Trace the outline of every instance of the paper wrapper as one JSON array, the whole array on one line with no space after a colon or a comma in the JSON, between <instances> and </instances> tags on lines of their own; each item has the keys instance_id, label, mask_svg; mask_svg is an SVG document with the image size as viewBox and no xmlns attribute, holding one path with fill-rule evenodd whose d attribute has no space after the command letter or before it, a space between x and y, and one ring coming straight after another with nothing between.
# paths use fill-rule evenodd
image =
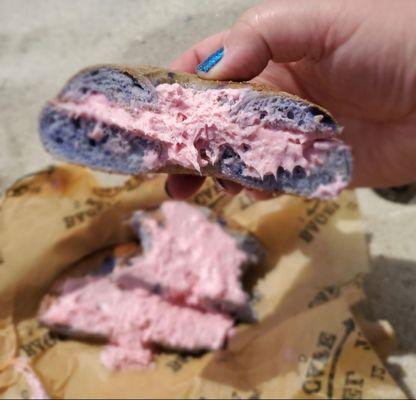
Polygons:
<instances>
[{"instance_id":1,"label":"paper wrapper","mask_svg":"<svg viewBox=\"0 0 416 400\"><path fill-rule=\"evenodd\" d=\"M259 319L258 323L238 327L226 350L207 353L198 357L168 353L159 355L153 367L141 370L118 372L107 371L100 363L99 356L102 346L85 343L56 336L37 323L36 314L40 299L61 272L96 251L132 239L126 222L132 210L153 207L165 200L164 176L149 178L131 178L119 187L102 187L90 173L81 167L61 166L20 179L5 193L0 213L0 392L4 398L37 397L30 379L16 367L16 361L25 356L50 397L63 398L252 398L405 398L388 373L377 353L384 357L391 343L391 336L377 324L369 323L352 311L355 304L363 299L362 278L368 271L367 248L354 193L345 191L337 201L325 202L286 196L256 203L244 193L233 198L221 193L209 179L192 201L211 208L222 217L236 222L255 234L262 241L267 253L266 265L250 270L246 278L253 291L253 304Z\"/></svg>"}]
</instances>

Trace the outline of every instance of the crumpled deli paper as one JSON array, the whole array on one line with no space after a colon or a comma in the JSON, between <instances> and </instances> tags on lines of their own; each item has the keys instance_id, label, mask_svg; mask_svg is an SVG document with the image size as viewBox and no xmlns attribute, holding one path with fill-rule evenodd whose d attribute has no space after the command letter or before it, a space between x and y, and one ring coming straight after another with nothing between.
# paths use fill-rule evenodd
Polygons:
<instances>
[{"instance_id":1,"label":"crumpled deli paper","mask_svg":"<svg viewBox=\"0 0 416 400\"><path fill-rule=\"evenodd\" d=\"M133 239L126 223L132 210L155 207L167 198L163 190L165 177L161 175L146 178L131 178L119 187L104 187L84 168L72 166L59 166L25 177L8 189L1 203L0 218L0 393L4 398L34 398L40 395L36 383L52 398L221 398L240 399L275 398L406 398L386 370L380 358L385 356L391 337L386 330L352 312L353 306L363 300L362 279L368 271L367 249L354 193L346 191L335 201L304 200L290 195L256 203L244 193L233 198L220 192L210 179L191 201L210 208L221 217L239 224L256 235L264 245L267 255L265 265L249 270L245 279L253 294L252 302L259 319L255 324L238 326L226 349L197 356L167 353L159 355L153 367L141 370L118 372L107 371L99 362L100 345L71 340L52 333L37 323L36 315L40 300L52 283L63 271L80 263L88 263L90 254Z\"/></svg>"}]
</instances>

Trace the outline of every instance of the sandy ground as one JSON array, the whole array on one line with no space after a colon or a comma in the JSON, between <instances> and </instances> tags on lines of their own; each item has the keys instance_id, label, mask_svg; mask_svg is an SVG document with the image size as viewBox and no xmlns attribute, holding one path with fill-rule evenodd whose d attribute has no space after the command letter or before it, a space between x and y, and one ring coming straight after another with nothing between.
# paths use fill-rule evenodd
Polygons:
<instances>
[{"instance_id":1,"label":"sandy ground","mask_svg":"<svg viewBox=\"0 0 416 400\"><path fill-rule=\"evenodd\" d=\"M43 167L53 161L42 149L37 136L37 116L45 100L54 96L68 76L87 65L104 62L138 64L142 63L166 66L187 47L200 39L228 27L242 11L256 2L249 0L142 0L138 1L80 0L63 1L47 0L30 1L16 0L0 0L0 192L17 177ZM416 327L416 245L416 204L399 204L385 200L368 190L359 191L360 205L367 224L372 266L372 271L366 282L366 289L369 297L368 312L372 317L388 319L396 331L398 342L398 349L390 359L390 368L401 384L407 386L410 393L416 393L416 343L414 339Z\"/></svg>"}]
</instances>

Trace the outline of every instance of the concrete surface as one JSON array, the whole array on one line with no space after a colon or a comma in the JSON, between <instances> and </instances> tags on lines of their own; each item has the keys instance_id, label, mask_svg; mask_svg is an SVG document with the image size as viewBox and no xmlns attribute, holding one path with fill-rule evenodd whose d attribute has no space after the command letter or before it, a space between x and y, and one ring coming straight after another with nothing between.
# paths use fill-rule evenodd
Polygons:
<instances>
[{"instance_id":1,"label":"concrete surface","mask_svg":"<svg viewBox=\"0 0 416 400\"><path fill-rule=\"evenodd\" d=\"M138 1L80 0L63 1L47 0L32 1L16 0L0 0L0 191L18 177L43 167L52 161L41 147L37 135L37 118L44 101L54 96L68 76L87 65L104 62L137 64L142 63L166 66L178 55L196 41L229 26L241 12L256 1L250 0L142 0ZM383 199L370 190L361 190L359 194L360 205L367 223L372 264L372 272L365 283L369 299L368 312L372 317L388 319L393 325L398 337L398 350L390 360L391 370L411 394L416 392L416 343L414 339L416 328L416 293L414 289L416 282L416 204L397 204Z\"/></svg>"}]
</instances>

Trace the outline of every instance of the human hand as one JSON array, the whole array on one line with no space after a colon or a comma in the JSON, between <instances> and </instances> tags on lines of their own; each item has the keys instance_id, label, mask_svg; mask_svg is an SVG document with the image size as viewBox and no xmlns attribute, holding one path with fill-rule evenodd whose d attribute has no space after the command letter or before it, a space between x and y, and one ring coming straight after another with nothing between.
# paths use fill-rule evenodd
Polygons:
<instances>
[{"instance_id":1,"label":"human hand","mask_svg":"<svg viewBox=\"0 0 416 400\"><path fill-rule=\"evenodd\" d=\"M413 20L416 13L416 2L411 0L360 0L274 0L265 2L246 11L230 30L215 35L193 46L173 63L172 69L194 73L198 65L217 49L224 48L223 57L207 71L206 62L197 71L200 76L207 79L232 80L250 80L261 83L292 93L328 108L344 128L342 138L352 146L354 158L354 172L352 186L384 187L404 184L416 180L416 27ZM175 175L168 177L167 188L173 197L186 198L196 191L203 182L203 178L198 176ZM241 189L237 184L222 181L223 186L234 194Z\"/></svg>"}]
</instances>

